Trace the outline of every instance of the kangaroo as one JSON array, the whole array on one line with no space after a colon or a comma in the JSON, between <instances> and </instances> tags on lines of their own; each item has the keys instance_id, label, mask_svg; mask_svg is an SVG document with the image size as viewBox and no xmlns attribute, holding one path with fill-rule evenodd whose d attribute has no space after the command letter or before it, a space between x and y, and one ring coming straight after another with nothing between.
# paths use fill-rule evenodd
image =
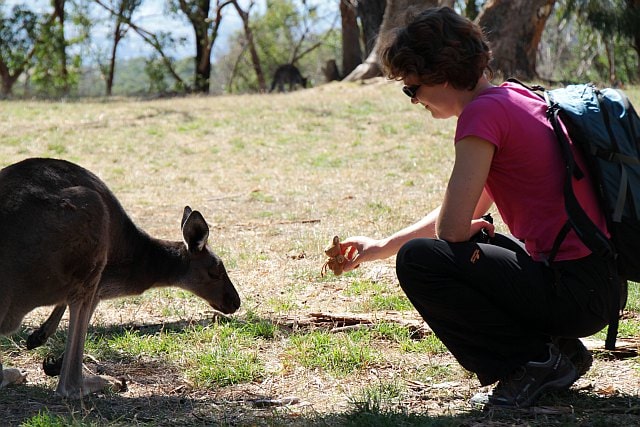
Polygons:
<instances>
[{"instance_id":1,"label":"kangaroo","mask_svg":"<svg viewBox=\"0 0 640 427\"><path fill-rule=\"evenodd\" d=\"M297 67L292 64L285 64L278 67L275 72L273 78L270 90L272 93L277 86L279 92L285 92L285 84L288 84L289 91L293 91L297 84L305 88L307 87L307 78L303 77Z\"/></svg>"},{"instance_id":2,"label":"kangaroo","mask_svg":"<svg viewBox=\"0 0 640 427\"><path fill-rule=\"evenodd\" d=\"M0 170L0 335L8 335L19 327L25 315L38 306L56 305L50 321L54 330L68 305L70 313L67 339L56 393L62 397L79 398L114 385L114 380L103 376L82 377L83 350L89 321L100 300L140 294L153 287L177 286L196 294L222 313L233 313L240 307L240 298L230 279L220 258L207 247L209 228L202 215L188 207L184 208L181 224L184 241L174 242L153 238L136 226L107 186L93 173L75 164L63 160L32 158L14 164ZM0 359L0 386L24 381L25 375L15 368L3 370Z\"/></svg>"}]
</instances>

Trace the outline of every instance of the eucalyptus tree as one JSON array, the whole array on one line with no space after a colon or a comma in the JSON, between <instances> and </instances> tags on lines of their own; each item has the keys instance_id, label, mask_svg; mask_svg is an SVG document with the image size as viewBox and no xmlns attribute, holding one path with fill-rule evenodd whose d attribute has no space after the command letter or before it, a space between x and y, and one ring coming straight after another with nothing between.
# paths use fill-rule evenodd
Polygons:
<instances>
[{"instance_id":1,"label":"eucalyptus tree","mask_svg":"<svg viewBox=\"0 0 640 427\"><path fill-rule=\"evenodd\" d=\"M341 18L342 36L342 65L343 73L348 74L354 70L362 61L362 49L360 41L360 29L358 25L358 0L340 0L339 5Z\"/></svg>"},{"instance_id":2,"label":"eucalyptus tree","mask_svg":"<svg viewBox=\"0 0 640 427\"><path fill-rule=\"evenodd\" d=\"M153 48L154 54L150 60L147 60L148 65L154 70L151 77L158 76L163 73L158 73L158 64L163 65L167 72L175 82L174 87L180 91L189 91L190 87L182 78L176 70L174 63L174 59L166 52L177 43L170 31L149 31L133 21L133 18L127 13L119 14L118 10L114 9L108 0L92 0L97 4L107 11L113 16L119 19L144 40L147 44Z\"/></svg>"},{"instance_id":3,"label":"eucalyptus tree","mask_svg":"<svg viewBox=\"0 0 640 427\"><path fill-rule=\"evenodd\" d=\"M169 0L170 6L174 12L180 11L186 16L193 28L195 36L196 51L194 56L195 68L194 85L193 89L195 92L208 93L210 87L211 65L211 55L213 47L217 39L223 15L223 9L227 6L236 3L236 1L216 0L212 8L211 0Z\"/></svg>"},{"instance_id":4,"label":"eucalyptus tree","mask_svg":"<svg viewBox=\"0 0 640 427\"><path fill-rule=\"evenodd\" d=\"M108 66L101 67L105 77L106 89L106 95L111 97L116 67L116 59L118 47L120 43L125 36L127 32L131 27L128 24L131 20L133 13L142 5L142 0L110 0L108 4L110 10L114 12L112 15L113 19L113 26L111 32L111 37L112 41Z\"/></svg>"},{"instance_id":5,"label":"eucalyptus tree","mask_svg":"<svg viewBox=\"0 0 640 427\"><path fill-rule=\"evenodd\" d=\"M618 80L618 73L616 63L617 58L628 62L628 56L622 53L617 56L616 51L624 50L625 45L631 46L635 52L635 64L634 69L627 72L629 80L636 81L640 76L640 0L563 0L561 9L564 17L575 16L579 24L583 25L590 31L594 31L598 33L605 49L608 62L609 81L614 84ZM626 68L630 68L625 62Z\"/></svg>"},{"instance_id":6,"label":"eucalyptus tree","mask_svg":"<svg viewBox=\"0 0 640 427\"><path fill-rule=\"evenodd\" d=\"M536 62L539 44L547 21L553 10L556 0L492 0L486 2L477 19L478 24L484 29L490 43L493 56L493 68L505 77L516 77L526 80L530 80L537 77L536 68Z\"/></svg>"},{"instance_id":7,"label":"eucalyptus tree","mask_svg":"<svg viewBox=\"0 0 640 427\"><path fill-rule=\"evenodd\" d=\"M421 9L438 6L446 6L453 7L455 0L387 0L383 19L379 29L379 35L373 48L365 61L344 78L347 81L353 81L366 79L382 75L381 65L377 53L378 46L388 33L396 27L405 23L404 22L407 10L414 9Z\"/></svg>"},{"instance_id":8,"label":"eucalyptus tree","mask_svg":"<svg viewBox=\"0 0 640 427\"><path fill-rule=\"evenodd\" d=\"M367 58L374 48L380 26L382 23L387 3L387 0L357 0L357 12L361 28L364 50L364 56Z\"/></svg>"},{"instance_id":9,"label":"eucalyptus tree","mask_svg":"<svg viewBox=\"0 0 640 427\"><path fill-rule=\"evenodd\" d=\"M242 21L245 37L245 47L248 48L251 56L251 62L256 75L260 92L266 92L266 82L262 66L260 57L257 50L252 27L250 23L250 11L255 5L255 1L250 1L249 5L245 10L241 7L238 1L234 0L231 1Z\"/></svg>"},{"instance_id":10,"label":"eucalyptus tree","mask_svg":"<svg viewBox=\"0 0 640 427\"><path fill-rule=\"evenodd\" d=\"M21 75L27 70L32 59L35 53L35 46L38 39L38 15L30 10L18 5L11 10L11 13L5 16L0 9L0 61L1 97L8 97L12 92L13 86Z\"/></svg>"},{"instance_id":11,"label":"eucalyptus tree","mask_svg":"<svg viewBox=\"0 0 640 427\"><path fill-rule=\"evenodd\" d=\"M339 0L342 19L343 75L349 75L371 54L375 46L378 35L384 16L387 4L387 0Z\"/></svg>"},{"instance_id":12,"label":"eucalyptus tree","mask_svg":"<svg viewBox=\"0 0 640 427\"><path fill-rule=\"evenodd\" d=\"M48 3L51 7L50 11L36 13L25 4L15 6L8 15L0 14L0 76L2 80L2 93L4 97L11 93L16 82L22 77L33 86L39 95L54 96L68 95L77 84L80 78L81 58L78 53L68 54L67 49L72 45L80 42L87 35L81 32L76 36L69 38L65 35L68 15L73 23L83 18L77 14L80 9L74 4L71 12L66 12L66 0L52 0Z\"/></svg>"},{"instance_id":13,"label":"eucalyptus tree","mask_svg":"<svg viewBox=\"0 0 640 427\"><path fill-rule=\"evenodd\" d=\"M79 77L79 70L81 66L81 57L77 55L67 55L67 49L70 43L65 34L67 17L66 8L66 0L50 0L52 11L49 19L42 23L38 40L35 46L35 57L37 58L31 71L31 81L39 87L40 91L49 96L69 95L72 85L77 84Z\"/></svg>"},{"instance_id":14,"label":"eucalyptus tree","mask_svg":"<svg viewBox=\"0 0 640 427\"><path fill-rule=\"evenodd\" d=\"M296 64L304 74L319 71L320 65L325 63L327 57L337 57L340 49L339 40L335 29L339 15L320 1L294 0L267 0L263 12L257 9L253 12L246 8L241 16L244 22L243 29L235 33L230 39L229 50L219 61L219 72L227 72L227 91L266 91L267 77L283 64Z\"/></svg>"}]
</instances>

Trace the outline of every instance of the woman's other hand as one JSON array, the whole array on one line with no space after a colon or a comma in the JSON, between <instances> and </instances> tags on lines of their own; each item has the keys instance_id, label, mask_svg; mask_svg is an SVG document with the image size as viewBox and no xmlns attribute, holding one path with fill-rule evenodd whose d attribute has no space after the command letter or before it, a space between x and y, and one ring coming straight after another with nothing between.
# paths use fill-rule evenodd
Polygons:
<instances>
[{"instance_id":1,"label":"woman's other hand","mask_svg":"<svg viewBox=\"0 0 640 427\"><path fill-rule=\"evenodd\" d=\"M480 230L485 229L486 233L491 237L495 237L495 225L490 222L482 218L478 219L472 220L470 227L470 233L469 238L477 234Z\"/></svg>"}]
</instances>

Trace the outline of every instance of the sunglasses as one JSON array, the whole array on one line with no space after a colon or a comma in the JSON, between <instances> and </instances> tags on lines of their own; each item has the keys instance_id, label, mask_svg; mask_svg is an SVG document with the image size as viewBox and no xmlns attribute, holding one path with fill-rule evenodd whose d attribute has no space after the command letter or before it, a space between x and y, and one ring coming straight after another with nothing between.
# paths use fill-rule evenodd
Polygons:
<instances>
[{"instance_id":1,"label":"sunglasses","mask_svg":"<svg viewBox=\"0 0 640 427\"><path fill-rule=\"evenodd\" d=\"M413 99L416 98L417 92L421 86L422 85L406 85L402 87L402 89L403 93L409 97Z\"/></svg>"}]
</instances>

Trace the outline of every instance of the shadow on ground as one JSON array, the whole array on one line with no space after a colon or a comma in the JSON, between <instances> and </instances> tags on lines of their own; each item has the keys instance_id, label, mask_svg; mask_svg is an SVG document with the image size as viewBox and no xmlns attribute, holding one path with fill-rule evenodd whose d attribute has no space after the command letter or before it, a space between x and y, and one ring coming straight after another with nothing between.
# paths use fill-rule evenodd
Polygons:
<instances>
[{"instance_id":1,"label":"shadow on ground","mask_svg":"<svg viewBox=\"0 0 640 427\"><path fill-rule=\"evenodd\" d=\"M0 390L0 415L3 425L15 426L28 425L124 426L135 425L164 426L375 426L509 426L516 425L539 426L583 426L640 425L640 397L619 394L600 395L594 390L576 390L544 396L533 409L512 411L494 410L487 411L454 405L439 414L430 414L408 402L397 402L384 408L353 405L351 411L340 413L319 413L309 401L280 406L256 405L259 400L277 400L277 396L258 396L237 391L230 393L225 387L194 390L187 386L171 384L171 378L179 377L180 367L161 360L140 360L120 354L104 353L100 364L108 365L108 374L116 376L120 370L130 373L140 370L140 375L135 375L137 383L147 383L158 389L149 395L133 396L110 394L92 396L79 401L69 401L55 396L51 387L32 384L19 385ZM106 337L119 336L126 330L135 330L144 335L154 335L161 331L179 332L196 325L206 326L215 322L243 322L239 320L213 317L193 322L180 321L158 324L129 324L104 327L90 327L90 333ZM22 329L13 340L14 349L28 336L28 331ZM38 424L40 417L49 421ZM423 398L428 400L428 391ZM66 330L58 332L64 336Z\"/></svg>"},{"instance_id":2,"label":"shadow on ground","mask_svg":"<svg viewBox=\"0 0 640 427\"><path fill-rule=\"evenodd\" d=\"M378 410L370 408L361 408L338 414L318 414L310 407L306 408L296 405L268 408L259 408L254 405L256 396L239 397L235 400L224 400L217 398L215 389L207 394L191 393L134 398L129 398L118 395L98 395L79 401L70 401L56 397L51 389L39 386L23 385L0 390L3 425L17 426L44 416L48 419L57 421L62 425L142 425L165 426L392 426L469 426L488 425L492 426L515 425L557 426L578 425L602 426L619 425L640 425L640 397L616 396L600 397L579 391L571 391L545 397L536 408L516 411L495 410L487 411L469 409L461 413L448 416L410 413L411 408L399 408L392 410Z\"/></svg>"}]
</instances>

